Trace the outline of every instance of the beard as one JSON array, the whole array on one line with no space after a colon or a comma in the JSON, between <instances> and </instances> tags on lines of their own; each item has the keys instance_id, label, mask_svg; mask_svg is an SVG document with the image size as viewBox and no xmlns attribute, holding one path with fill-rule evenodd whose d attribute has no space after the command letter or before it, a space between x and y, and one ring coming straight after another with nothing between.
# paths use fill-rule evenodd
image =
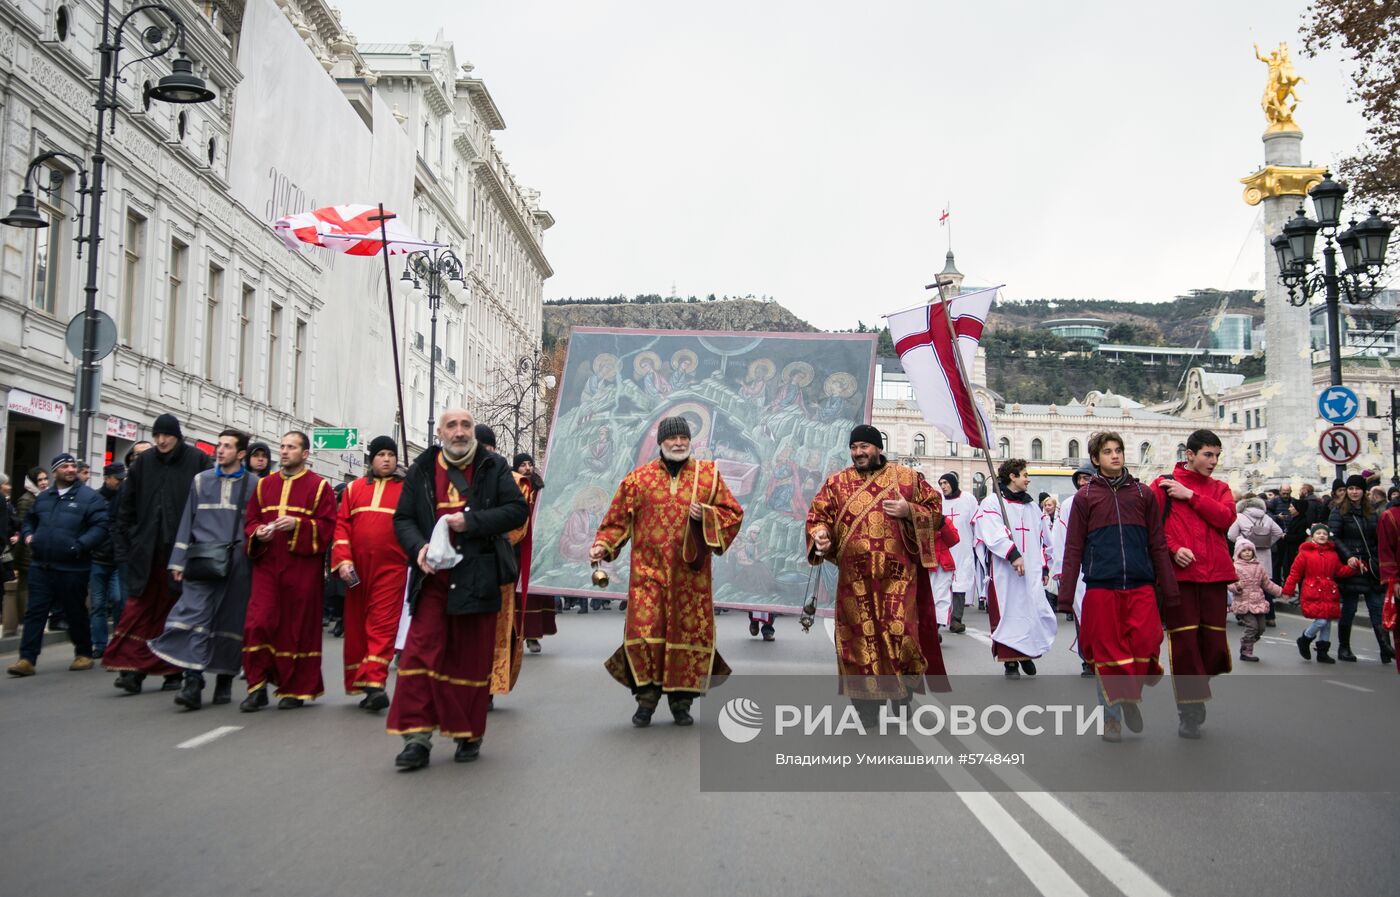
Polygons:
<instances>
[{"instance_id":1,"label":"beard","mask_svg":"<svg viewBox=\"0 0 1400 897\"><path fill-rule=\"evenodd\" d=\"M661 452L664 459L674 462L682 462L689 459L692 450L689 446L681 448L669 449L663 446Z\"/></svg>"},{"instance_id":2,"label":"beard","mask_svg":"<svg viewBox=\"0 0 1400 897\"><path fill-rule=\"evenodd\" d=\"M443 450L449 460L458 462L472 455L476 447L476 439L474 437L458 442L448 442L443 445Z\"/></svg>"}]
</instances>

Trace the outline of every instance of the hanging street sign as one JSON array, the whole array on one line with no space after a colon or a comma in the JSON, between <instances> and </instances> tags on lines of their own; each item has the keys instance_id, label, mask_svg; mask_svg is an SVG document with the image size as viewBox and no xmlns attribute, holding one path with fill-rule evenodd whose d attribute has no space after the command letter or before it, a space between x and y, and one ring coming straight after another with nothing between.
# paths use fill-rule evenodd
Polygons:
<instances>
[{"instance_id":1,"label":"hanging street sign","mask_svg":"<svg viewBox=\"0 0 1400 897\"><path fill-rule=\"evenodd\" d=\"M1317 398L1318 414L1327 422L1335 426L1344 424L1355 418L1359 409L1359 401L1355 392L1348 387L1338 385L1324 388Z\"/></svg>"},{"instance_id":2,"label":"hanging street sign","mask_svg":"<svg viewBox=\"0 0 1400 897\"><path fill-rule=\"evenodd\" d=\"M358 448L359 434L358 428L352 427L344 428L314 428L312 432L312 450L326 450L343 451Z\"/></svg>"},{"instance_id":3,"label":"hanging street sign","mask_svg":"<svg viewBox=\"0 0 1400 897\"><path fill-rule=\"evenodd\" d=\"M1334 464L1343 465L1349 463L1359 455L1361 448L1361 439L1353 429L1338 426L1329 428L1323 432L1319 440L1319 450L1324 459Z\"/></svg>"}]
</instances>

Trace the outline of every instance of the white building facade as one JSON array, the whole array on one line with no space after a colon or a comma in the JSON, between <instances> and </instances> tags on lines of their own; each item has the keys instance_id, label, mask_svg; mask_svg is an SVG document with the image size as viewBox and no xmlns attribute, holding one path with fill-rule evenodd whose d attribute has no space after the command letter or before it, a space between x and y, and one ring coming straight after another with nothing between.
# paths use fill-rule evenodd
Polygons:
<instances>
[{"instance_id":1,"label":"white building facade","mask_svg":"<svg viewBox=\"0 0 1400 897\"><path fill-rule=\"evenodd\" d=\"M169 71L170 57L136 64L126 71L114 133L107 135L97 306L117 323L117 349L102 362L102 388L86 458L96 466L121 456L164 410L180 417L188 440L212 443L220 430L233 425L273 443L284 430L356 425L364 440L393 428L395 403L382 260L339 257L321 250L289 252L268 226L281 215L333 204L380 201L411 220L420 234L447 242L468 263L470 288L444 302L438 405L472 401L494 360L538 347L542 282L549 272L539 237L552 220L512 178L493 194L489 180L505 167L472 111L470 78L448 80L447 149L460 159L460 144L475 147L477 167L462 164L462 186L408 131L418 123L394 115L353 37L321 0L222 0L210 3L166 0L186 24L187 51L217 99L184 107L142 101L142 89ZM0 393L7 405L0 424L3 470L13 477L76 445L75 356L64 346L64 326L83 309L87 251L77 259L77 171L61 161L44 171L40 207L52 226L35 231L0 226ZM101 4L88 0L60 3L27 0L0 6L0 205L12 206L31 158L49 149L91 160ZM415 372L425 400L426 354L414 355L415 334L427 329L400 298L399 342L407 383ZM312 466L330 476L364 471L362 455L353 451L315 453ZM122 64L142 55L134 26ZM472 353L481 357L476 383L469 379ZM504 217L515 241L505 240L497 216ZM421 422L411 441L424 445ZM438 43L449 62L452 46Z\"/></svg>"}]
</instances>

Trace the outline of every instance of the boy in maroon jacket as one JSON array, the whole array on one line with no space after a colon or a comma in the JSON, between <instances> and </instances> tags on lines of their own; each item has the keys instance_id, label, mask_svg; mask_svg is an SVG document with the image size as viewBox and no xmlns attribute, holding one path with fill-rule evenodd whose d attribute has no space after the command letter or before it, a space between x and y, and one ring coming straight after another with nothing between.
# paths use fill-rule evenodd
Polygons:
<instances>
[{"instance_id":1,"label":"boy in maroon jacket","mask_svg":"<svg viewBox=\"0 0 1400 897\"><path fill-rule=\"evenodd\" d=\"M1159 478L1152 485L1164 510L1166 542L1173 561L1180 594L1179 604L1163 609L1163 620L1169 639L1172 679L1181 722L1179 735L1197 739L1211 693L1208 677L1232 671L1232 654L1226 639L1227 586L1237 579L1226 535L1237 514L1229 485L1210 477L1220 459L1222 445L1217 434L1205 429L1193 432L1187 440L1186 461L1177 463L1173 473Z\"/></svg>"}]
</instances>

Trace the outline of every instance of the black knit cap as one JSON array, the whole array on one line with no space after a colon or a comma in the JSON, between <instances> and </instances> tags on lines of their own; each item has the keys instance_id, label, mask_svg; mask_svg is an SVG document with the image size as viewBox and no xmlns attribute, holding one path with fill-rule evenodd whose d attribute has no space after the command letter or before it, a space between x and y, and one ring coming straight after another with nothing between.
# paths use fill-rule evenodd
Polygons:
<instances>
[{"instance_id":1,"label":"black knit cap","mask_svg":"<svg viewBox=\"0 0 1400 897\"><path fill-rule=\"evenodd\" d=\"M125 478L127 471L126 465L119 462L115 462L104 467L103 472L104 477L114 477Z\"/></svg>"},{"instance_id":2,"label":"black knit cap","mask_svg":"<svg viewBox=\"0 0 1400 897\"><path fill-rule=\"evenodd\" d=\"M177 418L172 413L163 413L156 418L152 426L152 436L165 435L172 435L178 439L183 437L181 426Z\"/></svg>"},{"instance_id":3,"label":"black knit cap","mask_svg":"<svg viewBox=\"0 0 1400 897\"><path fill-rule=\"evenodd\" d=\"M1362 489L1364 492L1368 487L1368 482L1365 477L1359 474L1353 474L1346 479L1345 486L1348 488L1354 487Z\"/></svg>"},{"instance_id":4,"label":"black knit cap","mask_svg":"<svg viewBox=\"0 0 1400 897\"><path fill-rule=\"evenodd\" d=\"M387 435L381 435L376 437L369 443L367 451L369 459L372 461L380 452L385 450L392 451L397 458L399 453L396 441L391 437Z\"/></svg>"},{"instance_id":5,"label":"black knit cap","mask_svg":"<svg viewBox=\"0 0 1400 897\"><path fill-rule=\"evenodd\" d=\"M939 482L948 482L955 496L960 490L960 482L957 474L953 472L947 472L939 478Z\"/></svg>"},{"instance_id":6,"label":"black knit cap","mask_svg":"<svg viewBox=\"0 0 1400 897\"><path fill-rule=\"evenodd\" d=\"M521 465L527 462L534 466L534 460L530 454L521 452L515 455L512 464L512 470L518 471Z\"/></svg>"},{"instance_id":7,"label":"black knit cap","mask_svg":"<svg viewBox=\"0 0 1400 897\"><path fill-rule=\"evenodd\" d=\"M271 451L269 445L263 442L254 442L249 447L248 453L249 457L255 454L261 453L271 458Z\"/></svg>"},{"instance_id":8,"label":"black knit cap","mask_svg":"<svg viewBox=\"0 0 1400 897\"><path fill-rule=\"evenodd\" d=\"M692 437L688 421L682 416L672 416L662 420L658 426L657 433L657 440L659 444L670 438L677 436L684 436L688 438Z\"/></svg>"},{"instance_id":9,"label":"black knit cap","mask_svg":"<svg viewBox=\"0 0 1400 897\"><path fill-rule=\"evenodd\" d=\"M71 454L67 452L62 452L52 457L50 471L55 470L61 465L67 463L72 463L76 464L76 458Z\"/></svg>"},{"instance_id":10,"label":"black knit cap","mask_svg":"<svg viewBox=\"0 0 1400 897\"><path fill-rule=\"evenodd\" d=\"M868 443L879 449L883 449L883 439L879 430L868 424L860 424L853 428L850 435L849 444L860 442Z\"/></svg>"},{"instance_id":11,"label":"black knit cap","mask_svg":"<svg viewBox=\"0 0 1400 897\"><path fill-rule=\"evenodd\" d=\"M475 427L475 438L481 445L494 450L496 447L496 436L493 429L489 426L485 424L478 423Z\"/></svg>"}]
</instances>

